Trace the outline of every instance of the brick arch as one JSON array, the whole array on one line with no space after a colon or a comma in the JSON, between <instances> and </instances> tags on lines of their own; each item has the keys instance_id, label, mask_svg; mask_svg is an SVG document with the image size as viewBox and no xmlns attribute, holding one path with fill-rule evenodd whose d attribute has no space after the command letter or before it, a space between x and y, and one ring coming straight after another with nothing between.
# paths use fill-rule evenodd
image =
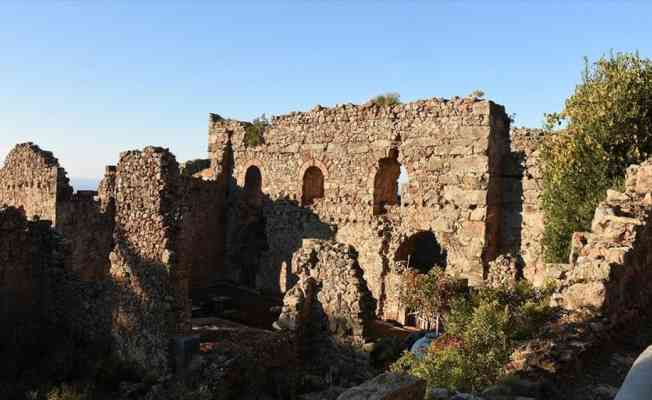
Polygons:
<instances>
[{"instance_id":1,"label":"brick arch","mask_svg":"<svg viewBox=\"0 0 652 400\"><path fill-rule=\"evenodd\" d=\"M299 171L299 175L298 180L299 183L298 188L298 199L303 199L304 193L303 194L304 188L304 178L306 173L310 168L314 167L320 170L323 178L324 190L325 188L325 183L328 178L328 169L325 164L321 161L316 159L312 159L305 162L301 167Z\"/></svg>"},{"instance_id":2,"label":"brick arch","mask_svg":"<svg viewBox=\"0 0 652 400\"><path fill-rule=\"evenodd\" d=\"M244 168L243 168L238 172L237 181L238 186L244 188L246 175L248 169L253 166L257 167L259 169L261 176L261 188L265 188L265 185L267 178L265 171L259 159L253 159L248 161L244 164Z\"/></svg>"}]
</instances>

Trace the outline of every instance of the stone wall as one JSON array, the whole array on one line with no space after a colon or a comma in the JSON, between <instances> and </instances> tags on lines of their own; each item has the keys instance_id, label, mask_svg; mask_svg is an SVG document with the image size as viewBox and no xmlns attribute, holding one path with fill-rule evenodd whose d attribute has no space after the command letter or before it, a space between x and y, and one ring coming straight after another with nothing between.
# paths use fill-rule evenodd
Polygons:
<instances>
[{"instance_id":1,"label":"stone wall","mask_svg":"<svg viewBox=\"0 0 652 400\"><path fill-rule=\"evenodd\" d=\"M183 188L178 164L172 154L163 148L148 147L141 151L122 152L116 171L115 203L116 207L114 239L116 244L110 256L110 274L115 286L113 318L113 336L119 356L163 376L170 366L167 351L173 336L187 331L190 311L188 296L189 275L177 258L178 239L180 224L181 206L179 202Z\"/></svg>"},{"instance_id":2,"label":"stone wall","mask_svg":"<svg viewBox=\"0 0 652 400\"><path fill-rule=\"evenodd\" d=\"M51 221L56 227L58 214L58 202L67 200L72 194L72 189L69 184L65 172L51 152L43 151L36 145L32 143L23 143L15 146L6 157L4 166L0 171L0 204L24 208L27 217L32 220L36 216L41 219Z\"/></svg>"},{"instance_id":3,"label":"stone wall","mask_svg":"<svg viewBox=\"0 0 652 400\"><path fill-rule=\"evenodd\" d=\"M433 99L383 108L370 103L358 106L349 104L330 108L316 107L308 112L290 114L273 118L261 146L250 148L243 143L248 123L224 119L214 114L209 118L209 154L216 173L233 177L228 201L230 214L250 215L231 219L228 224L227 249L232 250L230 243L241 243L243 226L254 221L264 225L268 249L257 255L259 272L268 281L277 281L287 270L293 253L299 247L301 238L334 238L355 247L367 282L382 312L386 276L392 273L395 251L400 245L400 240L422 232L432 232L446 254L447 270L477 283L482 282L487 264L497 254L502 206L501 174L503 157L509 150L509 121L502 107L488 101L470 98L449 100ZM410 180L400 188L400 197L396 196L398 172L402 166ZM242 260L226 256L226 264L236 275L242 268ZM316 197L322 192L313 186L323 179L323 198ZM258 189L246 190L247 182L260 184ZM389 237L378 237L378 232L391 232ZM274 289L283 292L283 282ZM305 189L309 191L309 200L306 204Z\"/></svg>"},{"instance_id":4,"label":"stone wall","mask_svg":"<svg viewBox=\"0 0 652 400\"><path fill-rule=\"evenodd\" d=\"M28 221L23 210L12 207L1 207L0 212L0 352L7 363L0 370L10 369L18 360L20 353L38 342L50 316L48 310L52 299L49 295L50 284L48 272L55 262L55 239L48 221Z\"/></svg>"},{"instance_id":5,"label":"stone wall","mask_svg":"<svg viewBox=\"0 0 652 400\"><path fill-rule=\"evenodd\" d=\"M183 214L180 229L178 258L184 265L182 269L190 273L190 288L194 290L209 287L224 277L225 211L224 194L225 190L224 183L212 180L205 180L183 175L183 192L179 200L182 204Z\"/></svg>"},{"instance_id":6,"label":"stone wall","mask_svg":"<svg viewBox=\"0 0 652 400\"><path fill-rule=\"evenodd\" d=\"M110 257L110 273L114 285L113 336L122 357L163 374L168 367L167 350L172 337L190 332L190 289L210 286L219 276L223 255L223 231L224 204L219 200L223 198L224 185L215 181L207 181L181 173L176 159L167 149L148 147L141 151L123 152L115 171L110 170L101 185L103 203L114 203L115 211L114 247Z\"/></svg>"},{"instance_id":7,"label":"stone wall","mask_svg":"<svg viewBox=\"0 0 652 400\"><path fill-rule=\"evenodd\" d=\"M109 254L113 246L113 209L103 210L100 202L94 199L96 192L92 191L78 191L67 201L59 203L59 222L56 229L62 234L66 248L66 258L65 265L67 270L73 272L84 280L88 281L101 280L107 277L109 269Z\"/></svg>"},{"instance_id":8,"label":"stone wall","mask_svg":"<svg viewBox=\"0 0 652 400\"><path fill-rule=\"evenodd\" d=\"M541 284L540 277L545 267L543 259L543 211L540 204L540 200L543 187L542 174L540 167L540 147L546 134L542 129L513 128L510 133L511 137L511 151L505 160L505 167L503 171L503 184L504 192L501 247L503 253L509 253L517 258L517 263L521 269L525 278L537 284Z\"/></svg>"},{"instance_id":9,"label":"stone wall","mask_svg":"<svg viewBox=\"0 0 652 400\"><path fill-rule=\"evenodd\" d=\"M106 276L108 269L108 255L112 246L113 217L112 210L104 207L93 198L97 194L92 191L80 191L73 194L73 189L69 184L65 169L59 165L58 161L52 154L31 143L24 143L14 147L5 160L5 166L0 171L0 205L4 204L24 208L27 218L51 221L57 231L63 236L67 261L64 267L86 280L100 279Z\"/></svg>"},{"instance_id":10,"label":"stone wall","mask_svg":"<svg viewBox=\"0 0 652 400\"><path fill-rule=\"evenodd\" d=\"M596 312L607 317L613 322L630 320L646 310L650 303L649 293L652 289L652 269L650 265L652 258L652 249L649 244L652 237L652 159L640 165L628 167L624 193L609 189L606 199L596 209L591 228L591 232L574 234L569 267L564 275L559 292L555 299L558 304L569 310L586 310Z\"/></svg>"},{"instance_id":11,"label":"stone wall","mask_svg":"<svg viewBox=\"0 0 652 400\"><path fill-rule=\"evenodd\" d=\"M310 239L303 242L303 246L295 253L293 260L293 268L300 280L285 294L283 309L277 323L280 327L295 330L306 330L311 329L336 335L351 337L362 342L368 335L369 324L373 318L375 309L374 301L363 277L363 272L356 259L356 254L350 246L336 242Z\"/></svg>"}]
</instances>

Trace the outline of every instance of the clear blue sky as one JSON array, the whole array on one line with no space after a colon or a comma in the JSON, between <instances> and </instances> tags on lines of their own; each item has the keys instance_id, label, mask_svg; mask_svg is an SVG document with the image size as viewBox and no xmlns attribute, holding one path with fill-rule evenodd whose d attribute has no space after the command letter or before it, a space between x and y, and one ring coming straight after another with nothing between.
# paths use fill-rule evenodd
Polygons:
<instances>
[{"instance_id":1,"label":"clear blue sky","mask_svg":"<svg viewBox=\"0 0 652 400\"><path fill-rule=\"evenodd\" d=\"M99 178L105 165L116 163L120 151L139 148L149 144L168 147L182 160L206 157L207 113L212 112L237 119L251 119L261 113L276 114L309 109L316 104L359 103L384 91L399 91L404 101L436 96L449 97L483 89L489 98L506 106L509 113L515 113L517 125L540 127L543 112L559 110L579 79L583 55L593 59L612 49L619 51L639 50L643 56L652 57L652 2L588 1L584 2L492 1L257 1L100 1L0 1L0 155L2 159L14 143L30 140L55 153L72 177Z\"/></svg>"}]
</instances>

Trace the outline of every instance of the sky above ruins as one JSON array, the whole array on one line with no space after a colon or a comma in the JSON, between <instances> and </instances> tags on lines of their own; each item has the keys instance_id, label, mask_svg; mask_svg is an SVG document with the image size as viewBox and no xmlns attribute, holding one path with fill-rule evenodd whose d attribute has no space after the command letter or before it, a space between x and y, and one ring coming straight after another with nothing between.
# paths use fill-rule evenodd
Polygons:
<instances>
[{"instance_id":1,"label":"sky above ruins","mask_svg":"<svg viewBox=\"0 0 652 400\"><path fill-rule=\"evenodd\" d=\"M609 51L639 51L643 56L652 57L652 2L577 2L394 2L268 1L246 2L116 1L76 2L51 0L34 2L4 1L0 8L0 158L17 142L32 141L55 153L77 184L80 178L99 179L106 164L115 164L121 151L152 145L169 147L180 161L207 156L207 116L210 111L231 118L250 120L262 113L280 114L312 108L315 104L360 103L385 91L399 92L404 102L422 98L463 96L478 88L516 116L516 125L540 127L543 113L560 109L580 77L584 56L594 59Z\"/></svg>"}]
</instances>

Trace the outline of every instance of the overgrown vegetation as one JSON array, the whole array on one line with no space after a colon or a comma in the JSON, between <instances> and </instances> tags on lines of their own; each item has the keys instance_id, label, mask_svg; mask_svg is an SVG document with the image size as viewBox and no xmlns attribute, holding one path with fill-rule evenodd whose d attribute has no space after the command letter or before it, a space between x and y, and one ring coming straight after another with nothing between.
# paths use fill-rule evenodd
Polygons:
<instances>
[{"instance_id":1,"label":"overgrown vegetation","mask_svg":"<svg viewBox=\"0 0 652 400\"><path fill-rule=\"evenodd\" d=\"M594 211L608 189L621 184L628 165L642 162L652 154L652 62L636 54L618 53L603 57L591 64L586 60L581 82L576 88L574 94L567 99L562 113L546 114L546 128L550 130L559 129L546 142L542 150L544 185L542 199L542 204L545 214L544 246L547 260L551 262L565 261L568 256L572 232L589 230Z\"/></svg>"},{"instance_id":2,"label":"overgrown vegetation","mask_svg":"<svg viewBox=\"0 0 652 400\"><path fill-rule=\"evenodd\" d=\"M261 116L254 119L250 124L246 125L245 130L244 143L246 147L255 147L264 144L264 136L265 132L271 124L267 117L263 113Z\"/></svg>"},{"instance_id":3,"label":"overgrown vegetation","mask_svg":"<svg viewBox=\"0 0 652 400\"><path fill-rule=\"evenodd\" d=\"M436 340L420 358L406 351L390 368L393 372L407 372L426 381L429 389L438 387L452 390L472 392L496 383L503 377L504 367L516 345L521 341L535 337L541 330L545 322L552 318L554 310L547 305L553 288L536 289L526 282L519 282L514 287L485 288L470 292L456 291L454 297L449 300L449 310L447 314L445 335Z\"/></svg>"},{"instance_id":4,"label":"overgrown vegetation","mask_svg":"<svg viewBox=\"0 0 652 400\"><path fill-rule=\"evenodd\" d=\"M385 107L401 104L400 98L400 94L395 92L389 92L375 97L370 101L374 104Z\"/></svg>"},{"instance_id":5,"label":"overgrown vegetation","mask_svg":"<svg viewBox=\"0 0 652 400\"><path fill-rule=\"evenodd\" d=\"M434 267L427 274L423 274L411 269L406 270L403 274L403 283L399 296L401 304L407 309L416 313L419 317L424 318L430 322L434 322L436 332L439 333L439 328L441 317L447 315L450 310L450 306L449 301L464 290L465 286L462 281L453 278L448 275L439 267Z\"/></svg>"}]
</instances>

